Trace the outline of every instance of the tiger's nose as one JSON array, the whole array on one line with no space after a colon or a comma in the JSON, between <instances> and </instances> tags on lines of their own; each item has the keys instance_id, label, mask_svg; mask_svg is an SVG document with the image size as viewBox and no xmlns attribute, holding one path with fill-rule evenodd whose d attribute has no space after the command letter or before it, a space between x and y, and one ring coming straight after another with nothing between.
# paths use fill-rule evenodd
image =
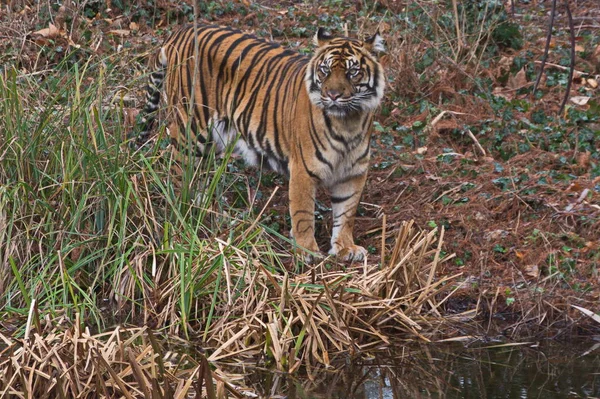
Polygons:
<instances>
[{"instance_id":1,"label":"tiger's nose","mask_svg":"<svg viewBox=\"0 0 600 399\"><path fill-rule=\"evenodd\" d=\"M337 90L333 89L334 90L327 90L327 92L326 93L329 98L334 101L341 97L343 93Z\"/></svg>"}]
</instances>

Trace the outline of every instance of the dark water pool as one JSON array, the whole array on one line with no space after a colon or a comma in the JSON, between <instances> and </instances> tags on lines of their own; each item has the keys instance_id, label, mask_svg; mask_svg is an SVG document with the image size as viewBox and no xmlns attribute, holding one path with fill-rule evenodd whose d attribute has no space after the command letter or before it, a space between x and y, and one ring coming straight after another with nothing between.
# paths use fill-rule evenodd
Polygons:
<instances>
[{"instance_id":1,"label":"dark water pool","mask_svg":"<svg viewBox=\"0 0 600 399\"><path fill-rule=\"evenodd\" d=\"M508 399L519 398L600 398L600 342L591 342L584 344L551 344L490 345L475 347L466 347L462 345L430 346L400 350L395 354L389 353L370 359L347 359L346 364L337 371L315 370L312 379L291 379L285 375L266 373L255 373L252 384L262 397L283 398L394 399L409 398L504 398Z\"/></svg>"}]
</instances>

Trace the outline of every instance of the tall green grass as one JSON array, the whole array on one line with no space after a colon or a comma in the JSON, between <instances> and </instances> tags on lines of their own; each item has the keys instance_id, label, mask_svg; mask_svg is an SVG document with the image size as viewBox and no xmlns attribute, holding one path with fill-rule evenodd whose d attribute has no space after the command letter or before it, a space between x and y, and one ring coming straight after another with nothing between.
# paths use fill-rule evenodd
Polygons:
<instances>
[{"instance_id":1,"label":"tall green grass","mask_svg":"<svg viewBox=\"0 0 600 399\"><path fill-rule=\"evenodd\" d=\"M123 103L113 89L128 81L120 64L111 59L96 60L85 63L66 61L43 75L20 75L15 69L8 69L0 77L0 318L26 317L34 299L41 317L74 319L76 312L99 329L121 322L146 323L188 333L189 326L207 331L218 307L247 288L244 279L232 281L228 271L248 268L251 257L264 257L269 267L282 267L271 235L253 221L257 214L247 200L248 183L243 176L229 171L231 159L210 157L200 163L186 162L181 173L175 173L170 153L159 145L134 151L130 150L125 140L130 130L123 121ZM144 82L134 82L131 87L143 86Z\"/></svg>"}]
</instances>

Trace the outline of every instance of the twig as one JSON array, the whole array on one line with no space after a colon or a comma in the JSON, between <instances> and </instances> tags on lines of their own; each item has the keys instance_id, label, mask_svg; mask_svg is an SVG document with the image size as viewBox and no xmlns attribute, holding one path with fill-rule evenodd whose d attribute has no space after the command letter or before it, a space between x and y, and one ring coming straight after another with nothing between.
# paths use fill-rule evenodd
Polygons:
<instances>
[{"instance_id":1,"label":"twig","mask_svg":"<svg viewBox=\"0 0 600 399\"><path fill-rule=\"evenodd\" d=\"M541 67L534 86L533 88L532 95L535 95L535 93L539 84L544 70L545 64L547 60L552 33L556 9L556 0L553 0L548 31L546 41L544 53L541 64Z\"/></svg>"},{"instance_id":2,"label":"twig","mask_svg":"<svg viewBox=\"0 0 600 399\"><path fill-rule=\"evenodd\" d=\"M464 45L462 36L459 23L459 17L458 13L457 0L452 0L453 9L455 18L455 26L458 43L457 57L460 56L461 51L463 46Z\"/></svg>"},{"instance_id":3,"label":"twig","mask_svg":"<svg viewBox=\"0 0 600 399\"><path fill-rule=\"evenodd\" d=\"M568 2L568 0L565 0L564 3L566 8L568 19L570 31L570 39L571 49L570 54L571 58L570 60L569 77L567 83L566 91L559 112L559 116L563 111L566 103L569 97L571 88L574 71L575 63L575 35L573 19Z\"/></svg>"},{"instance_id":4,"label":"twig","mask_svg":"<svg viewBox=\"0 0 600 399\"><path fill-rule=\"evenodd\" d=\"M600 25L578 25L577 28L578 30L585 29L600 29ZM567 29L570 29L568 26Z\"/></svg>"},{"instance_id":5,"label":"twig","mask_svg":"<svg viewBox=\"0 0 600 399\"><path fill-rule=\"evenodd\" d=\"M575 202L570 204L565 208L565 212L571 212L574 208L576 206L582 203L587 197L590 191L591 190L587 188L583 190L578 198Z\"/></svg>"},{"instance_id":6,"label":"twig","mask_svg":"<svg viewBox=\"0 0 600 399\"><path fill-rule=\"evenodd\" d=\"M476 147L481 153L484 157L486 156L486 152L477 139L471 131L470 129L467 129L467 133L470 138L474 141Z\"/></svg>"},{"instance_id":7,"label":"twig","mask_svg":"<svg viewBox=\"0 0 600 399\"><path fill-rule=\"evenodd\" d=\"M596 17L589 17L584 16L580 17L576 17L572 20L579 22L580 21L589 21L600 22L600 18Z\"/></svg>"},{"instance_id":8,"label":"twig","mask_svg":"<svg viewBox=\"0 0 600 399\"><path fill-rule=\"evenodd\" d=\"M562 70L568 70L572 69L570 67L566 67L558 64L550 63L545 63L546 66ZM592 74L586 72L575 70L572 72L574 73L574 77L589 76ZM542 64L542 61L534 61L535 64Z\"/></svg>"}]
</instances>

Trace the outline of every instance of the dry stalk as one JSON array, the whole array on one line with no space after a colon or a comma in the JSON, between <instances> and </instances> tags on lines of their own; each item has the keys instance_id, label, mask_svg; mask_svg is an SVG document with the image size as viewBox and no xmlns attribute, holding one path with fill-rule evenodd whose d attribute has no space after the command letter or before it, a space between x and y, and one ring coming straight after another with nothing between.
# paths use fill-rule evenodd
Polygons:
<instances>
[{"instance_id":1,"label":"dry stalk","mask_svg":"<svg viewBox=\"0 0 600 399\"><path fill-rule=\"evenodd\" d=\"M296 370L299 365L329 364L332 358L338 354L392 343L392 337L416 338L426 342L432 338L427 327L444 323L440 307L451 294L450 282L460 275L437 277L440 265L453 256L442 257L443 231L418 232L411 221L401 225L395 233L396 239L390 254L390 261L380 268L370 264L355 265L342 270L334 268L327 269L324 263L300 275L274 274L256 258L251 261L256 271L250 280L252 284L231 308L211 327L206 336L208 344L216 348L208 360L222 360L242 355L257 356L261 349L280 371ZM242 272L231 268L231 281L249 278Z\"/></svg>"},{"instance_id":2,"label":"dry stalk","mask_svg":"<svg viewBox=\"0 0 600 399\"><path fill-rule=\"evenodd\" d=\"M28 339L15 339L0 334L0 339L5 346L0 352L0 398L18 397L41 398L67 398L123 397L128 399L145 398L202 397L216 399L212 373L205 358L200 353L193 357L183 354L176 364L166 361L168 354L162 352L152 332L145 328L122 329L117 328L109 333L91 335L86 328L80 328L79 319L73 326L65 331L52 327L40 333L34 331ZM225 383L226 390L233 389Z\"/></svg>"}]
</instances>

